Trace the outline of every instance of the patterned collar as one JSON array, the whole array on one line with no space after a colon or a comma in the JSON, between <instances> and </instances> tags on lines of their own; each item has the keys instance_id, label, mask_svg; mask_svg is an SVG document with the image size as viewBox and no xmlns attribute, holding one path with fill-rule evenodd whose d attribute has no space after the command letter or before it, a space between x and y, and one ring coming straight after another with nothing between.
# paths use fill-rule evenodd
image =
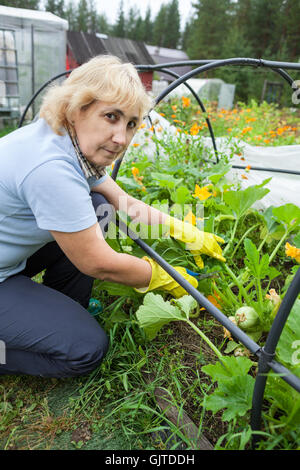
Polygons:
<instances>
[{"instance_id":1,"label":"patterned collar","mask_svg":"<svg viewBox=\"0 0 300 470\"><path fill-rule=\"evenodd\" d=\"M78 160L83 172L86 179L90 178L91 177L95 177L98 179L105 175L106 171L104 166L97 166L87 160L85 156L83 154L80 148L76 134L72 133L68 126L67 127L67 131L71 140L77 156Z\"/></svg>"}]
</instances>

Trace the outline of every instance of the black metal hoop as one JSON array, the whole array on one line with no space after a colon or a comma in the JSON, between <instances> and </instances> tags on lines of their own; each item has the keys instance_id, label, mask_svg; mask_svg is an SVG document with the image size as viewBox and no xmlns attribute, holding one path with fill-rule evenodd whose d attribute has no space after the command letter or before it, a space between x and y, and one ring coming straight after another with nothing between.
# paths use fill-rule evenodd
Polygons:
<instances>
[{"instance_id":1,"label":"black metal hoop","mask_svg":"<svg viewBox=\"0 0 300 470\"><path fill-rule=\"evenodd\" d=\"M236 326L216 307L212 304L182 276L149 246L143 241L123 222L119 220L118 227L133 240L167 272L202 306L227 329L248 349L259 358L258 363L258 373L256 378L252 402L251 419L251 427L254 433L253 447L256 447L259 436L254 432L260 430L261 424L262 405L267 377L271 369L280 375L282 379L300 393L300 379L279 362L275 361L275 350L288 317L300 291L300 268L297 272L287 291L270 330L265 344L262 348L244 332ZM202 65L194 70L178 78L157 97L156 104L179 85L195 75L208 70L229 65L243 65L257 67L267 67L277 73L292 86L294 81L284 69L300 70L300 63L294 63L267 61L262 59L242 58L232 58L221 60L193 61L185 61L151 66L147 65L140 65L136 67L140 70L159 70L182 65ZM31 99L26 108L19 123L20 128L23 123L27 112L34 100L43 89L56 79L70 73L71 69L54 77L44 84ZM300 174L300 172L269 168L252 168L257 170L282 172L296 174ZM121 163L121 158L115 165L112 177L116 179ZM245 168L241 166L232 166L238 168ZM191 91L195 97L195 92Z\"/></svg>"}]
</instances>

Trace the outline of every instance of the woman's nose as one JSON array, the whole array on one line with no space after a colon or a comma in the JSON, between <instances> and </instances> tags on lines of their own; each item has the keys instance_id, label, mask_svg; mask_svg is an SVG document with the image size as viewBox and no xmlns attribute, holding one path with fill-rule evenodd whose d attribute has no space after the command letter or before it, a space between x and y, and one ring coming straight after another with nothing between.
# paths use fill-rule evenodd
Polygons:
<instances>
[{"instance_id":1,"label":"woman's nose","mask_svg":"<svg viewBox=\"0 0 300 470\"><path fill-rule=\"evenodd\" d=\"M114 131L113 137L113 141L119 145L126 145L127 141L127 139L126 126L121 125L117 127L116 127Z\"/></svg>"}]
</instances>

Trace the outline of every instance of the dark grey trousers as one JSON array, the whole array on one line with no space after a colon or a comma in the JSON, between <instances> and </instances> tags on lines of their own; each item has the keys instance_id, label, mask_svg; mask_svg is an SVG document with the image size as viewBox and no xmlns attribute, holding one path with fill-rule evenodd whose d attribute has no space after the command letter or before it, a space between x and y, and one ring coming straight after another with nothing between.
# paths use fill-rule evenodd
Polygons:
<instances>
[{"instance_id":1,"label":"dark grey trousers","mask_svg":"<svg viewBox=\"0 0 300 470\"><path fill-rule=\"evenodd\" d=\"M0 340L1 344L0 365L0 374L17 375L21 374L48 377L68 377L88 374L100 364L108 349L108 339L105 333L98 323L87 310L92 289L94 279L82 273L72 264L59 247L55 241L46 245L27 260L26 268L22 272L7 279L0 284ZM109 203L100 193L92 193L92 199L96 213L102 212L101 205ZM30 278L46 269L42 285L35 282ZM101 221L107 222L107 213L97 218L101 226Z\"/></svg>"}]
</instances>

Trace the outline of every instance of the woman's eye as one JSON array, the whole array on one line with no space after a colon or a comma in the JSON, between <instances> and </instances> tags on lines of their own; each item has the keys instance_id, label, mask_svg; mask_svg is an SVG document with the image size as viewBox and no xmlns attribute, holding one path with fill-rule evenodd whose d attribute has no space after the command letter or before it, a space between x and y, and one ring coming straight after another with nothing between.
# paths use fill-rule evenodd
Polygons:
<instances>
[{"instance_id":1,"label":"woman's eye","mask_svg":"<svg viewBox=\"0 0 300 470\"><path fill-rule=\"evenodd\" d=\"M113 121L116 121L117 119L117 115L113 113L107 113L106 116L107 118Z\"/></svg>"},{"instance_id":2,"label":"woman's eye","mask_svg":"<svg viewBox=\"0 0 300 470\"><path fill-rule=\"evenodd\" d=\"M136 122L135 121L131 121L128 123L128 127L131 129L135 128L136 126Z\"/></svg>"}]
</instances>

